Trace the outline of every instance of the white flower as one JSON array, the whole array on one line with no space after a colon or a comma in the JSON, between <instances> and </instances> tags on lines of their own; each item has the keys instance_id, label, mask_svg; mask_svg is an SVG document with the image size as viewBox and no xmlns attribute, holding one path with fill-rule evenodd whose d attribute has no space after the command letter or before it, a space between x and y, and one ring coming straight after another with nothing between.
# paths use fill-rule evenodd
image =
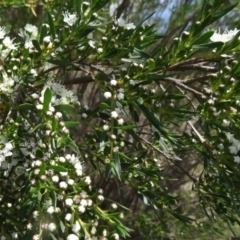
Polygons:
<instances>
[{"instance_id":1,"label":"white flower","mask_svg":"<svg viewBox=\"0 0 240 240\"><path fill-rule=\"evenodd\" d=\"M119 92L117 96L118 100L123 100L124 98L124 94L125 93Z\"/></svg>"},{"instance_id":2,"label":"white flower","mask_svg":"<svg viewBox=\"0 0 240 240\"><path fill-rule=\"evenodd\" d=\"M69 236L68 234L67 240L79 240L79 237L74 234L70 234Z\"/></svg>"},{"instance_id":3,"label":"white flower","mask_svg":"<svg viewBox=\"0 0 240 240\"><path fill-rule=\"evenodd\" d=\"M17 48L13 42L14 41L9 38L11 37L5 37L3 41L3 43L7 48L12 50L16 50Z\"/></svg>"},{"instance_id":4,"label":"white flower","mask_svg":"<svg viewBox=\"0 0 240 240\"><path fill-rule=\"evenodd\" d=\"M51 206L47 209L47 213L52 214L54 212L54 208L55 207Z\"/></svg>"},{"instance_id":5,"label":"white flower","mask_svg":"<svg viewBox=\"0 0 240 240\"><path fill-rule=\"evenodd\" d=\"M215 32L210 39L211 41L216 42L222 42L224 43L229 41L237 34L239 30L235 28L234 30L225 30L222 34L219 32Z\"/></svg>"},{"instance_id":6,"label":"white flower","mask_svg":"<svg viewBox=\"0 0 240 240\"><path fill-rule=\"evenodd\" d=\"M91 183L91 178L88 176L86 176L85 181L86 184L90 185Z\"/></svg>"},{"instance_id":7,"label":"white flower","mask_svg":"<svg viewBox=\"0 0 240 240\"><path fill-rule=\"evenodd\" d=\"M53 176L52 177L52 181L55 182L59 182L59 176L55 175Z\"/></svg>"},{"instance_id":8,"label":"white flower","mask_svg":"<svg viewBox=\"0 0 240 240\"><path fill-rule=\"evenodd\" d=\"M71 207L73 204L73 200L71 198L67 198L65 201L66 205Z\"/></svg>"},{"instance_id":9,"label":"white flower","mask_svg":"<svg viewBox=\"0 0 240 240\"><path fill-rule=\"evenodd\" d=\"M83 205L80 205L78 208L78 210L80 213L84 213L86 209L85 208Z\"/></svg>"},{"instance_id":10,"label":"white flower","mask_svg":"<svg viewBox=\"0 0 240 240\"><path fill-rule=\"evenodd\" d=\"M84 207L88 205L88 203L86 199L81 199L80 201L80 205L84 206Z\"/></svg>"},{"instance_id":11,"label":"white flower","mask_svg":"<svg viewBox=\"0 0 240 240\"><path fill-rule=\"evenodd\" d=\"M111 113L111 117L116 119L118 116L118 115L117 111L112 111Z\"/></svg>"},{"instance_id":12,"label":"white flower","mask_svg":"<svg viewBox=\"0 0 240 240\"><path fill-rule=\"evenodd\" d=\"M68 179L68 183L69 185L73 185L74 184L74 180L72 179Z\"/></svg>"},{"instance_id":13,"label":"white flower","mask_svg":"<svg viewBox=\"0 0 240 240\"><path fill-rule=\"evenodd\" d=\"M67 221L70 221L72 216L72 214L71 213L67 213L65 217L66 222Z\"/></svg>"},{"instance_id":14,"label":"white flower","mask_svg":"<svg viewBox=\"0 0 240 240\"><path fill-rule=\"evenodd\" d=\"M96 42L92 40L89 40L88 43L92 48L96 48L95 43L96 45Z\"/></svg>"},{"instance_id":15,"label":"white flower","mask_svg":"<svg viewBox=\"0 0 240 240\"><path fill-rule=\"evenodd\" d=\"M67 24L71 26L74 25L77 20L77 16L76 13L71 14L67 11L66 11L62 14L64 18L63 21L67 23Z\"/></svg>"},{"instance_id":16,"label":"white flower","mask_svg":"<svg viewBox=\"0 0 240 240\"><path fill-rule=\"evenodd\" d=\"M103 48L98 48L97 51L99 54L103 52Z\"/></svg>"},{"instance_id":17,"label":"white flower","mask_svg":"<svg viewBox=\"0 0 240 240\"><path fill-rule=\"evenodd\" d=\"M59 187L65 189L66 189L68 185L67 184L67 183L63 181L59 183Z\"/></svg>"},{"instance_id":18,"label":"white flower","mask_svg":"<svg viewBox=\"0 0 240 240\"><path fill-rule=\"evenodd\" d=\"M82 228L81 227L78 221L76 221L75 224L72 225L72 231L75 233L80 232L78 231Z\"/></svg>"},{"instance_id":19,"label":"white flower","mask_svg":"<svg viewBox=\"0 0 240 240\"><path fill-rule=\"evenodd\" d=\"M4 28L5 27L0 27L0 39L3 39L6 34L6 32Z\"/></svg>"},{"instance_id":20,"label":"white flower","mask_svg":"<svg viewBox=\"0 0 240 240\"><path fill-rule=\"evenodd\" d=\"M224 119L222 123L223 128L224 127L228 127L230 125L230 121L229 121L225 119Z\"/></svg>"},{"instance_id":21,"label":"white flower","mask_svg":"<svg viewBox=\"0 0 240 240\"><path fill-rule=\"evenodd\" d=\"M119 240L119 235L116 233L114 233L113 236L115 240Z\"/></svg>"},{"instance_id":22,"label":"white flower","mask_svg":"<svg viewBox=\"0 0 240 240\"><path fill-rule=\"evenodd\" d=\"M109 130L109 126L105 124L104 126L103 124L103 129L104 131L108 131Z\"/></svg>"},{"instance_id":23,"label":"white flower","mask_svg":"<svg viewBox=\"0 0 240 240\"><path fill-rule=\"evenodd\" d=\"M86 113L82 113L82 117L85 118L89 117L88 116Z\"/></svg>"},{"instance_id":24,"label":"white flower","mask_svg":"<svg viewBox=\"0 0 240 240\"><path fill-rule=\"evenodd\" d=\"M234 156L234 162L239 163L240 163L240 157L238 156Z\"/></svg>"},{"instance_id":25,"label":"white flower","mask_svg":"<svg viewBox=\"0 0 240 240\"><path fill-rule=\"evenodd\" d=\"M132 23L126 23L126 21L124 19L120 18L118 19L116 19L118 20L114 22L117 24L117 25L122 27L128 30L130 29L134 29L137 27Z\"/></svg>"},{"instance_id":26,"label":"white flower","mask_svg":"<svg viewBox=\"0 0 240 240\"><path fill-rule=\"evenodd\" d=\"M14 232L12 234L12 238L17 239L18 237L18 233Z\"/></svg>"},{"instance_id":27,"label":"white flower","mask_svg":"<svg viewBox=\"0 0 240 240\"><path fill-rule=\"evenodd\" d=\"M224 148L223 144L221 142L220 145L219 143L217 147L221 150L225 149Z\"/></svg>"},{"instance_id":28,"label":"white flower","mask_svg":"<svg viewBox=\"0 0 240 240\"><path fill-rule=\"evenodd\" d=\"M121 117L119 120L118 118L118 123L119 125L123 125L124 121Z\"/></svg>"},{"instance_id":29,"label":"white flower","mask_svg":"<svg viewBox=\"0 0 240 240\"><path fill-rule=\"evenodd\" d=\"M26 24L26 26L24 28L26 32L31 33L31 36L34 38L36 38L38 33L38 31L37 27L31 24Z\"/></svg>"},{"instance_id":30,"label":"white flower","mask_svg":"<svg viewBox=\"0 0 240 240\"><path fill-rule=\"evenodd\" d=\"M56 225L54 223L50 223L48 226L48 230L52 232L56 229Z\"/></svg>"},{"instance_id":31,"label":"white flower","mask_svg":"<svg viewBox=\"0 0 240 240\"><path fill-rule=\"evenodd\" d=\"M136 82L134 80L130 80L129 83L130 85L135 86Z\"/></svg>"},{"instance_id":32,"label":"white flower","mask_svg":"<svg viewBox=\"0 0 240 240\"><path fill-rule=\"evenodd\" d=\"M111 92L105 92L104 95L105 98L108 99L112 97L112 96Z\"/></svg>"},{"instance_id":33,"label":"white flower","mask_svg":"<svg viewBox=\"0 0 240 240\"><path fill-rule=\"evenodd\" d=\"M238 150L236 147L237 146L230 146L229 149L230 153L233 154L237 154Z\"/></svg>"},{"instance_id":34,"label":"white flower","mask_svg":"<svg viewBox=\"0 0 240 240\"><path fill-rule=\"evenodd\" d=\"M43 38L43 42L48 43L51 41L51 36L46 36Z\"/></svg>"},{"instance_id":35,"label":"white flower","mask_svg":"<svg viewBox=\"0 0 240 240\"><path fill-rule=\"evenodd\" d=\"M97 197L99 201L103 201L104 200L104 196L102 195L100 195Z\"/></svg>"},{"instance_id":36,"label":"white flower","mask_svg":"<svg viewBox=\"0 0 240 240\"><path fill-rule=\"evenodd\" d=\"M110 85L115 86L117 85L117 81L114 79L113 79L110 81Z\"/></svg>"}]
</instances>

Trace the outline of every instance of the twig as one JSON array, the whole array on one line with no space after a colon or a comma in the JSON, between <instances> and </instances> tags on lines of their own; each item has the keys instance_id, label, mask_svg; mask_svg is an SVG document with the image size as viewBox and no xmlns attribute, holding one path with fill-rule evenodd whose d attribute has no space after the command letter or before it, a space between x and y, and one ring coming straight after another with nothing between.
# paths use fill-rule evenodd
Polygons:
<instances>
[{"instance_id":1,"label":"twig","mask_svg":"<svg viewBox=\"0 0 240 240\"><path fill-rule=\"evenodd\" d=\"M173 66L169 67L168 70L171 71L178 71L193 70L197 70L202 71L211 72L215 73L219 71L219 69L215 67L200 65L202 64L193 64L189 65L175 66Z\"/></svg>"},{"instance_id":2,"label":"twig","mask_svg":"<svg viewBox=\"0 0 240 240\"><path fill-rule=\"evenodd\" d=\"M169 160L176 166L184 173L194 182L198 182L197 179L196 179L192 176L185 170L180 166L177 163L176 165L176 161L170 157L168 156L164 153L149 142L146 140L140 137L140 139L150 146L155 150L165 157L165 158Z\"/></svg>"},{"instance_id":3,"label":"twig","mask_svg":"<svg viewBox=\"0 0 240 240\"><path fill-rule=\"evenodd\" d=\"M168 78L159 79L159 81L171 82L172 83L190 92L192 92L192 93L201 97L205 97L206 96L202 93L188 86L187 86L181 82L181 80L173 78L168 77Z\"/></svg>"}]
</instances>

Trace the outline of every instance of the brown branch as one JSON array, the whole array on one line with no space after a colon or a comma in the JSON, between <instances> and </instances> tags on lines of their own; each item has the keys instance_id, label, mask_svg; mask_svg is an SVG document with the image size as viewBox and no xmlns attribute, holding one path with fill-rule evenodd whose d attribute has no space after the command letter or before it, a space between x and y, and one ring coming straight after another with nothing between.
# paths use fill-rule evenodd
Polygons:
<instances>
[{"instance_id":1,"label":"brown branch","mask_svg":"<svg viewBox=\"0 0 240 240\"><path fill-rule=\"evenodd\" d=\"M196 70L210 72L215 73L219 71L219 69L215 67L200 65L202 64L192 64L190 65L176 66L172 66L167 69L170 71L181 71L192 70Z\"/></svg>"},{"instance_id":2,"label":"brown branch","mask_svg":"<svg viewBox=\"0 0 240 240\"><path fill-rule=\"evenodd\" d=\"M185 84L181 82L181 80L173 78L168 77L168 78L159 79L159 81L163 81L172 83L178 86L179 87L184 89L194 94L204 98L205 96L204 94L190 87L185 85ZM157 81L156 79L155 81Z\"/></svg>"}]
</instances>

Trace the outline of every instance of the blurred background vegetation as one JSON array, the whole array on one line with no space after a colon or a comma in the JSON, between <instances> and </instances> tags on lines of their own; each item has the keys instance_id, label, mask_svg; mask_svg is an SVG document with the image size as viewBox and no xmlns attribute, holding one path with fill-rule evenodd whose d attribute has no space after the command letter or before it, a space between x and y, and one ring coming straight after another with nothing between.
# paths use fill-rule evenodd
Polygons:
<instances>
[{"instance_id":1,"label":"blurred background vegetation","mask_svg":"<svg viewBox=\"0 0 240 240\"><path fill-rule=\"evenodd\" d=\"M180 194L179 209L184 209L184 213L190 218L194 219L193 223L187 225L178 221L172 216L165 216L168 220L168 225L171 226L168 230L161 224L161 216L155 214L154 210L150 206L146 206L131 189L122 186L124 193L124 199L119 192L114 179L110 178L107 183L104 179L100 177L95 179L95 185L104 189L106 196L119 202L130 208L130 212L126 211L125 216L126 225L134 229L129 239L135 240L186 239L204 240L217 239L240 239L240 231L237 226L231 226L218 219L214 221L209 220L200 206L197 198L194 198L194 194L191 190L193 186L187 177L181 174L177 174L175 166L163 163L163 172L164 178L174 178L173 182L161 181L162 188L167 188L171 194ZM180 36L182 32L187 30L194 21L203 1L201 0L137 0L112 0L106 9L106 15L114 17L121 17L133 23L137 24L150 15L146 23L155 23L155 27L160 35L165 36L157 42L147 51L151 52L161 47L170 48L174 38ZM71 5L72 0L57 0L53 6L50 0L0 0L0 25L8 28L13 38L18 36L18 29L24 27L26 23L37 25L47 21L46 9L50 7L56 12L61 12L63 4L67 4ZM236 8L211 26L212 29L220 30L240 28L240 4ZM183 161L179 162L180 167L186 169L189 173L193 173L197 176L200 171L199 167L200 160L194 152L188 152L188 154L183 153L182 157ZM88 95L89 99L94 99L96 89L84 86L81 86L76 90L81 92L88 91ZM225 5L233 4L236 1L226 0ZM182 126L182 131L186 131L186 126Z\"/></svg>"}]
</instances>

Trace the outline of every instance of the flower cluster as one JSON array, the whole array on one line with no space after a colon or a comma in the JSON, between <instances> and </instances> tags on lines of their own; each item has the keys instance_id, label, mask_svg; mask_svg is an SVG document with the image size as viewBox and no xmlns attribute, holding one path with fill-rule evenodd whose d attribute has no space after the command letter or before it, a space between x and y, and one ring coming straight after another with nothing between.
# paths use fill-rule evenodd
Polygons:
<instances>
[{"instance_id":1,"label":"flower cluster","mask_svg":"<svg viewBox=\"0 0 240 240\"><path fill-rule=\"evenodd\" d=\"M235 28L234 30L226 30L222 33L221 34L219 30L219 32L213 32L215 33L211 36L210 40L214 42L225 42L223 43L230 41L239 31L239 30Z\"/></svg>"}]
</instances>

